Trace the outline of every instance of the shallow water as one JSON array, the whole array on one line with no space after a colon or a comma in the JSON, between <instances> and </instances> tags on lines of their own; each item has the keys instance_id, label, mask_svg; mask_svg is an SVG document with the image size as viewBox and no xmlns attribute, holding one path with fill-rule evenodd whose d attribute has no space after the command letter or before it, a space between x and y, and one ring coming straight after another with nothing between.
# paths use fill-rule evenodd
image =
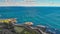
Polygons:
<instances>
[{"instance_id":1,"label":"shallow water","mask_svg":"<svg viewBox=\"0 0 60 34\"><path fill-rule=\"evenodd\" d=\"M17 18L19 24L20 23L29 22L33 22L35 24L33 25L37 25L41 24L47 26L51 28L55 28L59 30L60 30L60 7L0 7L0 18L4 18L2 19L7 18Z\"/></svg>"}]
</instances>

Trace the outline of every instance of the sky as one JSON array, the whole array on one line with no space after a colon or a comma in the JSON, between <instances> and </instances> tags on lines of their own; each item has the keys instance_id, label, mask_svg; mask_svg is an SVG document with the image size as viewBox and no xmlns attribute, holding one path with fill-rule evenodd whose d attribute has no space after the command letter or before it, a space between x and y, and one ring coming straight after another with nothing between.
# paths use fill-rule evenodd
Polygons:
<instances>
[{"instance_id":1,"label":"sky","mask_svg":"<svg viewBox=\"0 0 60 34\"><path fill-rule=\"evenodd\" d=\"M3 6L1 5L6 6L4 5L10 6L14 6L12 5L17 6L60 6L60 0L0 0L0 6Z\"/></svg>"}]
</instances>

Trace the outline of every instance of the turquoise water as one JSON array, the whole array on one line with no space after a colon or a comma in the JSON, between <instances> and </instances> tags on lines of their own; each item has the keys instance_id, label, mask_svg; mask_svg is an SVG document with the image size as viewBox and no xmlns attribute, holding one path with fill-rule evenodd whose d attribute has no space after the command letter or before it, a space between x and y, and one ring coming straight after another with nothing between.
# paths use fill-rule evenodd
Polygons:
<instances>
[{"instance_id":1,"label":"turquoise water","mask_svg":"<svg viewBox=\"0 0 60 34\"><path fill-rule=\"evenodd\" d=\"M0 7L0 18L4 18L2 19L7 18L17 18L19 24L20 23L29 22L33 22L35 26L36 25L39 25L40 24L51 27L51 28L55 28L59 30L60 30L60 7Z\"/></svg>"}]
</instances>

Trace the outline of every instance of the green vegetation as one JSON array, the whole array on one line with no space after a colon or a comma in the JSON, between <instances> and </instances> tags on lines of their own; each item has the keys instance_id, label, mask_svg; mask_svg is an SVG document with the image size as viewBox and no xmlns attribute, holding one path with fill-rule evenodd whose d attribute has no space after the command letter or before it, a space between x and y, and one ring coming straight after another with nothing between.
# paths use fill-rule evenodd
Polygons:
<instances>
[{"instance_id":1,"label":"green vegetation","mask_svg":"<svg viewBox=\"0 0 60 34\"><path fill-rule=\"evenodd\" d=\"M16 27L15 25L15 29L16 33L21 34L39 34L33 30L29 30L23 27Z\"/></svg>"},{"instance_id":2,"label":"green vegetation","mask_svg":"<svg viewBox=\"0 0 60 34\"><path fill-rule=\"evenodd\" d=\"M36 31L31 29L31 28L28 27L27 29L26 27L23 26L12 26L4 23L1 23L0 26L2 26L2 27L0 27L0 30L2 33L0 33L1 34L3 33L3 34L8 34L9 33L9 34L39 34L39 33L37 33ZM4 33L3 32L4 32Z\"/></svg>"}]
</instances>

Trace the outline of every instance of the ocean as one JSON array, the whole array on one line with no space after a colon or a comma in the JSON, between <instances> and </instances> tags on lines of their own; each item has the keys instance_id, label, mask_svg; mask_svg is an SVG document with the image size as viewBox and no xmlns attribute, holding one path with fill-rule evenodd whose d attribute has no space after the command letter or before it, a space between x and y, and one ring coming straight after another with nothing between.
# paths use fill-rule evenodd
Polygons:
<instances>
[{"instance_id":1,"label":"ocean","mask_svg":"<svg viewBox=\"0 0 60 34\"><path fill-rule=\"evenodd\" d=\"M36 25L41 25L48 26L48 27L56 29L60 31L60 7L0 7L0 19L13 18L17 18L17 22L18 20L17 24L21 24L25 22L33 22L35 26ZM58 34L59 34L59 33L58 32Z\"/></svg>"}]
</instances>

